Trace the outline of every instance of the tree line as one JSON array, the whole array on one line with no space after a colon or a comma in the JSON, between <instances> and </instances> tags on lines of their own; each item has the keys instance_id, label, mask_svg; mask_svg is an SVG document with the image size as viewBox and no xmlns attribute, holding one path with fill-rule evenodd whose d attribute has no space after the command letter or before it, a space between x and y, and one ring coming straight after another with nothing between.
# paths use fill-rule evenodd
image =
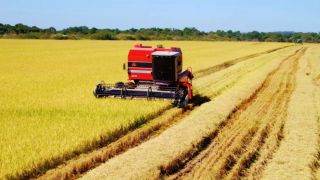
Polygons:
<instances>
[{"instance_id":1,"label":"tree line","mask_svg":"<svg viewBox=\"0 0 320 180\"><path fill-rule=\"evenodd\" d=\"M246 32L234 31L230 30L226 31L220 30L207 32L201 31L193 27L191 28L178 29L172 28L143 28L137 29L133 28L125 30L113 29L98 29L93 27L91 28L84 26L71 27L60 30L56 30L54 27L44 28L40 28L36 26L30 26L19 23L15 25L5 24L0 24L0 38L34 39L56 39L60 40L71 39L84 39L107 40L196 40L219 41L250 41L273 42L303 42L320 43L320 32L317 33L313 32L308 33L304 32L257 32L259 31Z\"/></svg>"}]
</instances>

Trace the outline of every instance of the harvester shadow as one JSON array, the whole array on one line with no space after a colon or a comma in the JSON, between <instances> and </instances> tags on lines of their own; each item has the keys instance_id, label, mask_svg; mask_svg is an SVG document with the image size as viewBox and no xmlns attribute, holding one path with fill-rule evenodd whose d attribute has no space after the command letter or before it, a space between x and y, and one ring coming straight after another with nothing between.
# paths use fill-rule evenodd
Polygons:
<instances>
[{"instance_id":1,"label":"harvester shadow","mask_svg":"<svg viewBox=\"0 0 320 180\"><path fill-rule=\"evenodd\" d=\"M192 99L188 102L190 103L185 107L181 107L183 113L186 113L187 111L191 111L205 103L211 101L211 99L209 97L200 95L201 94L197 94L195 95L194 95ZM177 106L173 106L174 109Z\"/></svg>"},{"instance_id":2,"label":"harvester shadow","mask_svg":"<svg viewBox=\"0 0 320 180\"><path fill-rule=\"evenodd\" d=\"M200 95L201 94L195 94L197 95L193 96L192 100L190 101L193 105L194 106L198 106L202 105L202 104L210 101L211 99L209 97Z\"/></svg>"}]
</instances>

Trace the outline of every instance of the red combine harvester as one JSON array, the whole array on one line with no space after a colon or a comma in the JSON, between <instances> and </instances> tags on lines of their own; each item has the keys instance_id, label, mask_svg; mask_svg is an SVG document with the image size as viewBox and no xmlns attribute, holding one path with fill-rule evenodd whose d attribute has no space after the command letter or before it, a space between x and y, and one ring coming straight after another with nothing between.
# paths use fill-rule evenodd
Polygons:
<instances>
[{"instance_id":1,"label":"red combine harvester","mask_svg":"<svg viewBox=\"0 0 320 180\"><path fill-rule=\"evenodd\" d=\"M136 45L130 49L128 56L128 79L134 81L126 83L120 82L113 84L106 84L103 82L99 83L94 90L94 96L99 97L109 97L132 98L144 98L151 99L156 98L167 99L171 99L175 106L184 107L187 105L189 100L192 99L192 79L193 77L191 67L182 72L182 52L180 48L173 47L169 48L163 48L162 45L158 45L158 47L144 46L141 44Z\"/></svg>"}]
</instances>

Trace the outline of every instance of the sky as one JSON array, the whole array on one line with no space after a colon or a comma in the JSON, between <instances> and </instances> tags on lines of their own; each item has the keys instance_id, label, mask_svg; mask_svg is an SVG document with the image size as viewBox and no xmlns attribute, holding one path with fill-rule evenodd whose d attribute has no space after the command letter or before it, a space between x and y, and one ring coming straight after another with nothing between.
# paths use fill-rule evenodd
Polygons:
<instances>
[{"instance_id":1,"label":"sky","mask_svg":"<svg viewBox=\"0 0 320 180\"><path fill-rule=\"evenodd\" d=\"M66 0L0 0L0 23L9 24L23 23L32 26L34 25L43 28L47 28L52 26L60 30L67 27L84 25L89 27L106 28L117 28L121 29L158 27L163 28L174 28L195 27L200 30L205 31L228 30L239 30L243 32L247 32L255 30L264 32L281 31L312 32L320 32L320 0L197 0L154 0Z\"/></svg>"}]
</instances>

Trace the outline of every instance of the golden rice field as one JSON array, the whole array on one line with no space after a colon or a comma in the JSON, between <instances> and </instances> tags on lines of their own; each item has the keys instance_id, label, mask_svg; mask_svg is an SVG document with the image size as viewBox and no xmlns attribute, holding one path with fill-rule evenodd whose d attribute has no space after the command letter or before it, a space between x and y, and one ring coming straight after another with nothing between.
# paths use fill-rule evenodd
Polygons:
<instances>
[{"instance_id":1,"label":"golden rice field","mask_svg":"<svg viewBox=\"0 0 320 180\"><path fill-rule=\"evenodd\" d=\"M198 104L191 105L188 111L170 107L168 101L126 100L114 99L96 99L92 94L93 86L102 79L107 82L126 81L126 71L122 71L122 64L126 62L128 50L137 42L131 41L85 41L23 40L0 40L0 94L0 138L0 179L14 178L65 179L81 178L86 179L155 179L159 178L178 179L264 178L268 179L303 178L311 179L319 177L320 144L320 46L311 44L301 46L283 43L233 42L147 41L142 43L149 45L162 44L166 47L175 46L183 48L184 68L191 66L196 76L193 82L196 93L201 97L207 97Z\"/></svg>"}]
</instances>

